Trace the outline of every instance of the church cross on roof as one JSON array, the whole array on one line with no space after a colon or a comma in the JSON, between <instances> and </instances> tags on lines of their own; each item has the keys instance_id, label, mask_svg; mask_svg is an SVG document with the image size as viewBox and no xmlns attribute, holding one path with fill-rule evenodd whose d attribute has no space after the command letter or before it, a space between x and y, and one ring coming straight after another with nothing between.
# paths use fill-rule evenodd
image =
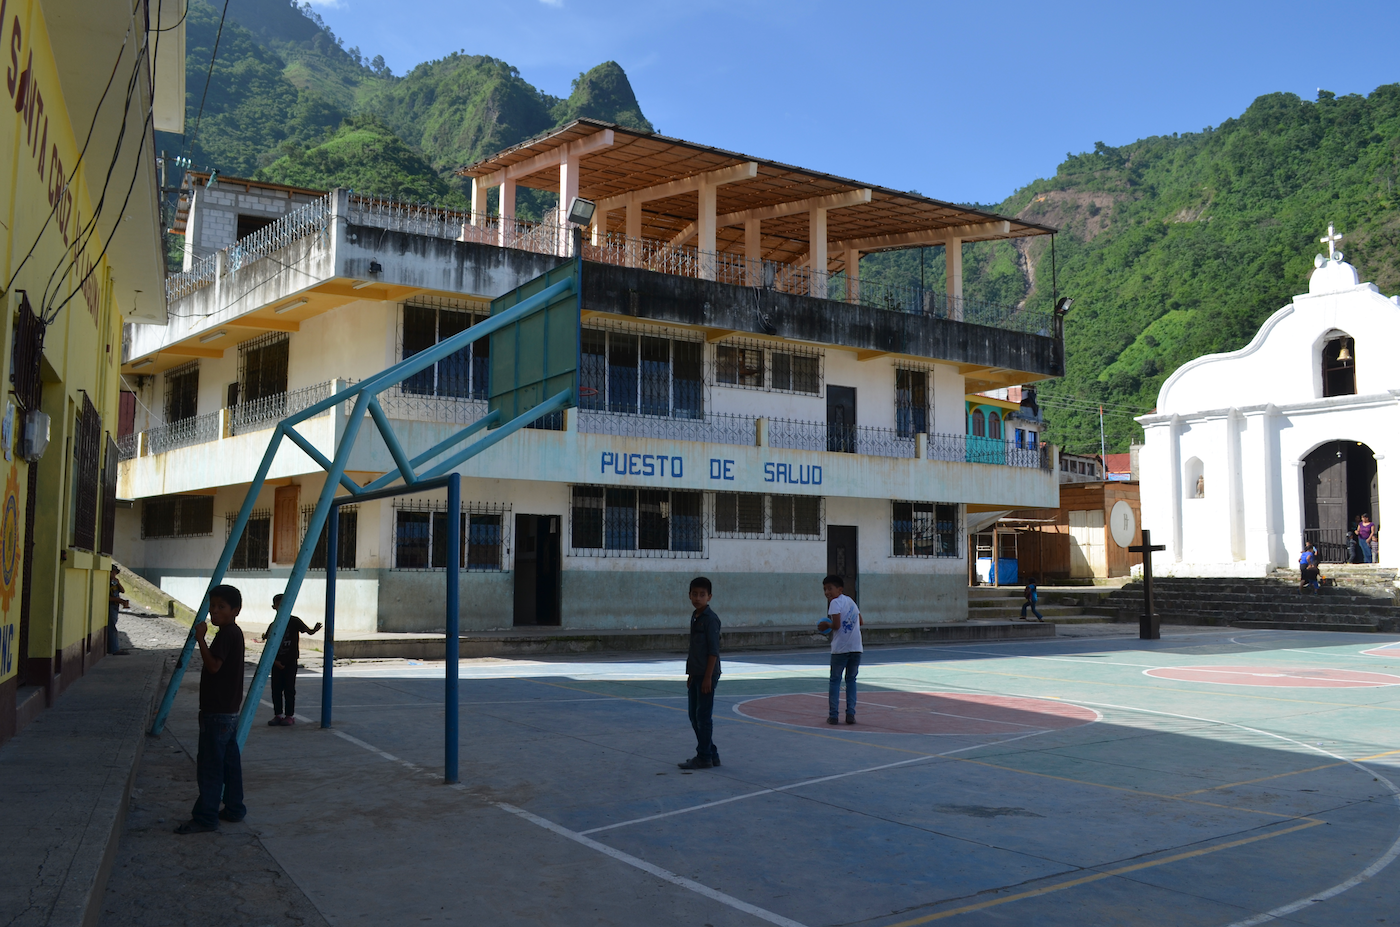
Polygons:
<instances>
[{"instance_id":1,"label":"church cross on roof","mask_svg":"<svg viewBox=\"0 0 1400 927\"><path fill-rule=\"evenodd\" d=\"M1318 240L1328 246L1328 260L1341 260L1341 254L1336 249L1335 245L1343 239L1343 235L1335 232L1333 223L1329 223L1327 235Z\"/></svg>"}]
</instances>

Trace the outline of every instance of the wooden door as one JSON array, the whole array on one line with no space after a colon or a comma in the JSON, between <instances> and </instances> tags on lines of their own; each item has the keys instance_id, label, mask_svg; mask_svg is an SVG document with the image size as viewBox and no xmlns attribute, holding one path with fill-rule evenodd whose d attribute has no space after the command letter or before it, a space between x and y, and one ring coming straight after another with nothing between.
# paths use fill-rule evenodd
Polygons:
<instances>
[{"instance_id":1,"label":"wooden door","mask_svg":"<svg viewBox=\"0 0 1400 927\"><path fill-rule=\"evenodd\" d=\"M299 547L299 486L291 485L276 488L274 500L274 526L273 561L277 563L290 563L295 561Z\"/></svg>"}]
</instances>

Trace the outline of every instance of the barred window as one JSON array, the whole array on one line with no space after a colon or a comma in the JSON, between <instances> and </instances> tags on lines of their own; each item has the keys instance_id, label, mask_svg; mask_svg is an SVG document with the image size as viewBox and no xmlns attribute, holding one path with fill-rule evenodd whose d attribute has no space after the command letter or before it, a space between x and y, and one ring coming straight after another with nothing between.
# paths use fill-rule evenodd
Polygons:
<instances>
[{"instance_id":1,"label":"barred window","mask_svg":"<svg viewBox=\"0 0 1400 927\"><path fill-rule=\"evenodd\" d=\"M396 503L394 509L394 568L398 570L437 570L446 568L450 518L442 501L407 501ZM506 569L508 506L483 503L465 503L458 517L460 569L478 572L498 572Z\"/></svg>"},{"instance_id":2,"label":"barred window","mask_svg":"<svg viewBox=\"0 0 1400 927\"><path fill-rule=\"evenodd\" d=\"M166 423L175 423L195 417L197 413L197 401L199 381L199 362L195 360L165 372L165 405L164 410Z\"/></svg>"},{"instance_id":3,"label":"barred window","mask_svg":"<svg viewBox=\"0 0 1400 927\"><path fill-rule=\"evenodd\" d=\"M699 419L704 417L703 342L621 330L585 329L581 332L580 407L585 409L678 418Z\"/></svg>"},{"instance_id":4,"label":"barred window","mask_svg":"<svg viewBox=\"0 0 1400 927\"><path fill-rule=\"evenodd\" d=\"M288 388L289 335L282 332L269 332L239 344L239 385L236 404L249 403L285 394Z\"/></svg>"},{"instance_id":5,"label":"barred window","mask_svg":"<svg viewBox=\"0 0 1400 927\"><path fill-rule=\"evenodd\" d=\"M490 375L489 338L482 338L405 380L401 388L404 393L460 398L487 399ZM435 300L415 300L403 306L402 357L406 359L487 319L490 314L486 311L471 312L472 304L459 301Z\"/></svg>"},{"instance_id":6,"label":"barred window","mask_svg":"<svg viewBox=\"0 0 1400 927\"><path fill-rule=\"evenodd\" d=\"M818 539L823 535L824 499L819 496L771 495L751 493L716 493L715 497L714 518L714 536L729 538L768 539Z\"/></svg>"},{"instance_id":7,"label":"barred window","mask_svg":"<svg viewBox=\"0 0 1400 927\"><path fill-rule=\"evenodd\" d=\"M142 503L142 518L141 535L143 539L210 536L214 535L213 496L189 496L175 495L145 499Z\"/></svg>"},{"instance_id":8,"label":"barred window","mask_svg":"<svg viewBox=\"0 0 1400 927\"><path fill-rule=\"evenodd\" d=\"M77 423L74 446L74 477L72 546L92 552L96 547L97 520L101 473L101 419L85 392L81 412Z\"/></svg>"},{"instance_id":9,"label":"barred window","mask_svg":"<svg viewBox=\"0 0 1400 927\"><path fill-rule=\"evenodd\" d=\"M272 512L266 509L255 509L251 513L242 533L239 537L229 566L229 570L254 571L269 570L270 563ZM226 537L231 537L238 516L238 512L228 512L226 516Z\"/></svg>"},{"instance_id":10,"label":"barred window","mask_svg":"<svg viewBox=\"0 0 1400 927\"><path fill-rule=\"evenodd\" d=\"M717 345L715 356L715 382L719 384L747 388L820 395L822 387L822 355L815 351L785 346L781 350L771 348L761 343L740 341L731 339Z\"/></svg>"},{"instance_id":11,"label":"barred window","mask_svg":"<svg viewBox=\"0 0 1400 927\"><path fill-rule=\"evenodd\" d=\"M357 568L358 511L357 505L341 505L339 509L338 520L336 570L352 570ZM323 526L312 554L309 568L315 570L326 570L328 551L326 526ZM315 505L302 506L301 536L304 541Z\"/></svg>"},{"instance_id":12,"label":"barred window","mask_svg":"<svg viewBox=\"0 0 1400 927\"><path fill-rule=\"evenodd\" d=\"M704 556L704 522L703 493L697 492L586 486L575 486L573 490L571 548L594 555L678 556Z\"/></svg>"},{"instance_id":13,"label":"barred window","mask_svg":"<svg viewBox=\"0 0 1400 927\"><path fill-rule=\"evenodd\" d=\"M896 557L917 557L942 558L959 556L958 508L955 504L894 501L892 505L892 555Z\"/></svg>"},{"instance_id":14,"label":"barred window","mask_svg":"<svg viewBox=\"0 0 1400 927\"><path fill-rule=\"evenodd\" d=\"M895 370L896 380L896 423L899 437L910 437L919 433L928 433L929 387L929 374L922 370L900 368Z\"/></svg>"}]
</instances>

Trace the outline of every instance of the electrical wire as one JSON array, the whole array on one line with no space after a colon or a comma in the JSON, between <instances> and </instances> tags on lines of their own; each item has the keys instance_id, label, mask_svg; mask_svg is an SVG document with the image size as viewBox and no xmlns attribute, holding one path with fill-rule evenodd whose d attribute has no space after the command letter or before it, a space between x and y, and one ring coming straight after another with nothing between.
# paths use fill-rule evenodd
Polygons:
<instances>
[{"instance_id":1,"label":"electrical wire","mask_svg":"<svg viewBox=\"0 0 1400 927\"><path fill-rule=\"evenodd\" d=\"M181 155L185 154L187 149L192 159L194 152L194 146L197 140L208 91L212 78L212 73L217 57L222 33L229 3L229 0L225 0L206 76L206 83L201 98L200 106L196 117L194 131L182 146Z\"/></svg>"}]
</instances>

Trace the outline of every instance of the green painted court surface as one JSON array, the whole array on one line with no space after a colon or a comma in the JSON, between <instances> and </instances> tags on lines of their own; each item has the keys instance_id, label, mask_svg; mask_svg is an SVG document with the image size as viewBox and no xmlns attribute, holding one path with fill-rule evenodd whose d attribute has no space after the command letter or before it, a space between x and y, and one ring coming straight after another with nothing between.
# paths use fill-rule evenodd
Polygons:
<instances>
[{"instance_id":1,"label":"green painted court surface","mask_svg":"<svg viewBox=\"0 0 1400 927\"><path fill-rule=\"evenodd\" d=\"M724 766L687 775L675 767L694 750L676 658L462 662L462 787L442 787L442 663L366 663L337 667L335 733L318 730L320 679L303 674L298 711L308 722L286 730L256 725L244 757L250 826L331 923L871 925L956 924L1368 924L1400 922L1400 732L1400 646L1375 635L1166 628L1162 641L1104 638L869 650L862 668L859 725L825 724L826 654L816 652L732 654L717 692L715 738ZM189 736L192 690L185 688L173 719L178 737Z\"/></svg>"}]
</instances>

